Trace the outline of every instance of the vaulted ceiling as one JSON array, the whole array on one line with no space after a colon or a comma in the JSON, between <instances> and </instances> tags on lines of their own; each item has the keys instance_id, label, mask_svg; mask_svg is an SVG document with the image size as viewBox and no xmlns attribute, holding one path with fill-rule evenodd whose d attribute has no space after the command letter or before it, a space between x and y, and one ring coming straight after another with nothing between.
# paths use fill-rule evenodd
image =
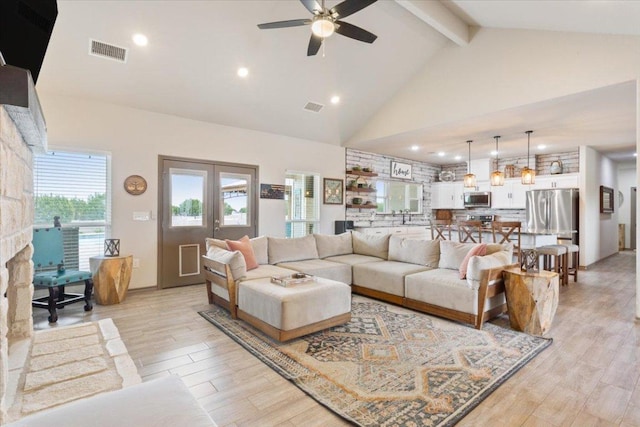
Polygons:
<instances>
[{"instance_id":1,"label":"vaulted ceiling","mask_svg":"<svg viewBox=\"0 0 640 427\"><path fill-rule=\"evenodd\" d=\"M146 1L58 0L59 14L37 85L39 92L81 97L192 119L343 145L396 93L446 46L465 44L472 37L474 26L640 35L640 2L620 1L595 2L561 1L457 1L382 0L344 19L379 36L373 44L365 44L336 34L327 39L317 56L305 56L310 35L309 26L270 30L258 30L258 23L311 17L300 1L221 1ZM544 126L559 135L557 150L570 140L596 146L611 155L635 151L635 85L618 85L608 88L494 114L434 128L417 135L394 135L383 141L359 142L360 149L407 157L397 149L410 137L418 137L435 151L445 138L465 139L480 132L491 133L493 125L505 128L505 122L521 130L518 120L525 113L531 126ZM124 63L89 55L90 39L129 49ZM149 38L148 46L140 47L131 42L133 33L143 33ZM302 108L310 101L324 106L317 114ZM235 73L239 67L248 67L249 75L242 79ZM335 94L341 98L336 106L329 101ZM584 128L585 119L599 117ZM614 138L590 139L610 133ZM326 1L328 8L340 2Z\"/></svg>"}]
</instances>

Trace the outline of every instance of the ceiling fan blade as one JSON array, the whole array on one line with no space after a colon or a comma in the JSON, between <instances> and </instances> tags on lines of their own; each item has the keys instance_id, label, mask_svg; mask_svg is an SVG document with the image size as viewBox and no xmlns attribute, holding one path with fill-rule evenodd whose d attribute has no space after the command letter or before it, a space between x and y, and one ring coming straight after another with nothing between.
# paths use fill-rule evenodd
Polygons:
<instances>
[{"instance_id":1,"label":"ceiling fan blade","mask_svg":"<svg viewBox=\"0 0 640 427\"><path fill-rule=\"evenodd\" d=\"M323 40L323 38L315 36L316 35L312 34L309 43L307 52L307 56L313 56L317 54L322 44Z\"/></svg>"},{"instance_id":2,"label":"ceiling fan blade","mask_svg":"<svg viewBox=\"0 0 640 427\"><path fill-rule=\"evenodd\" d=\"M361 28L343 21L336 21L336 27L335 32L347 37L364 42L369 43L373 43L377 38L377 36Z\"/></svg>"},{"instance_id":3,"label":"ceiling fan blade","mask_svg":"<svg viewBox=\"0 0 640 427\"><path fill-rule=\"evenodd\" d=\"M294 20L290 20L273 22L269 23L258 24L258 28L263 29L273 29L291 27L299 26L308 25L312 23L312 19L296 19Z\"/></svg>"},{"instance_id":4,"label":"ceiling fan blade","mask_svg":"<svg viewBox=\"0 0 640 427\"><path fill-rule=\"evenodd\" d=\"M340 18L344 18L363 9L364 8L376 2L378 0L346 0L332 8L330 11L333 14L338 14Z\"/></svg>"},{"instance_id":5,"label":"ceiling fan blade","mask_svg":"<svg viewBox=\"0 0 640 427\"><path fill-rule=\"evenodd\" d=\"M322 10L322 9L319 3L315 0L300 0L300 1L308 11L314 14L318 11Z\"/></svg>"}]
</instances>

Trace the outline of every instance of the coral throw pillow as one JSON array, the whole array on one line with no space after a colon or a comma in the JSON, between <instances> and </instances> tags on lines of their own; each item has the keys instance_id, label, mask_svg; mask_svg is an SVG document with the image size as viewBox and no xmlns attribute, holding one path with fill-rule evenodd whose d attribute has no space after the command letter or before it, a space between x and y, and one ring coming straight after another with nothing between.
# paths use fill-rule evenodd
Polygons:
<instances>
[{"instance_id":1,"label":"coral throw pillow","mask_svg":"<svg viewBox=\"0 0 640 427\"><path fill-rule=\"evenodd\" d=\"M460 265L459 270L460 279L466 279L468 265L469 261L472 256L482 256L486 255L487 250L487 246L484 242L473 247L467 254ZM247 263L247 269L249 269L248 262Z\"/></svg>"},{"instance_id":2,"label":"coral throw pillow","mask_svg":"<svg viewBox=\"0 0 640 427\"><path fill-rule=\"evenodd\" d=\"M229 250L232 251L239 251L243 256L245 260L247 270L251 270L256 268L259 266L252 246L250 240L248 236L243 236L240 240L236 241L230 240L225 240Z\"/></svg>"}]
</instances>

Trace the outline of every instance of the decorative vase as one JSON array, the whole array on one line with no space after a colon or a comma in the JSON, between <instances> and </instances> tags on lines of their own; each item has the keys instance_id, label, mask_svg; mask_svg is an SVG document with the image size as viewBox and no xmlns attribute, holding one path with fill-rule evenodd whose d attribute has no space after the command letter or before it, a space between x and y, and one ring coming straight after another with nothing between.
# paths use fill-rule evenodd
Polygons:
<instances>
[{"instance_id":1,"label":"decorative vase","mask_svg":"<svg viewBox=\"0 0 640 427\"><path fill-rule=\"evenodd\" d=\"M539 256L538 252L534 249L526 250L526 249L521 251L521 270L530 273L538 272L538 262Z\"/></svg>"}]
</instances>

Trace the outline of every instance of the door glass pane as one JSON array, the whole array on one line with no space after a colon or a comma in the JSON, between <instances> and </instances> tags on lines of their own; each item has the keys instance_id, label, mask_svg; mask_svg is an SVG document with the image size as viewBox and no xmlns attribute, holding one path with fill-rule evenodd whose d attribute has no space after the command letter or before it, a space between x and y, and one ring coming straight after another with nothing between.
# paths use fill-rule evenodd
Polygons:
<instances>
[{"instance_id":1,"label":"door glass pane","mask_svg":"<svg viewBox=\"0 0 640 427\"><path fill-rule=\"evenodd\" d=\"M251 197L251 176L244 174L225 173L221 172L219 176L221 189L220 194L221 201L220 206L223 211L220 217L222 220L220 226L225 226L250 225L251 212L251 207L250 203Z\"/></svg>"},{"instance_id":2,"label":"door glass pane","mask_svg":"<svg viewBox=\"0 0 640 427\"><path fill-rule=\"evenodd\" d=\"M170 170L171 182L170 196L172 213L171 218L171 227L203 226L206 215L204 211L206 207L204 198L207 175L207 171L195 171L173 168Z\"/></svg>"}]
</instances>

